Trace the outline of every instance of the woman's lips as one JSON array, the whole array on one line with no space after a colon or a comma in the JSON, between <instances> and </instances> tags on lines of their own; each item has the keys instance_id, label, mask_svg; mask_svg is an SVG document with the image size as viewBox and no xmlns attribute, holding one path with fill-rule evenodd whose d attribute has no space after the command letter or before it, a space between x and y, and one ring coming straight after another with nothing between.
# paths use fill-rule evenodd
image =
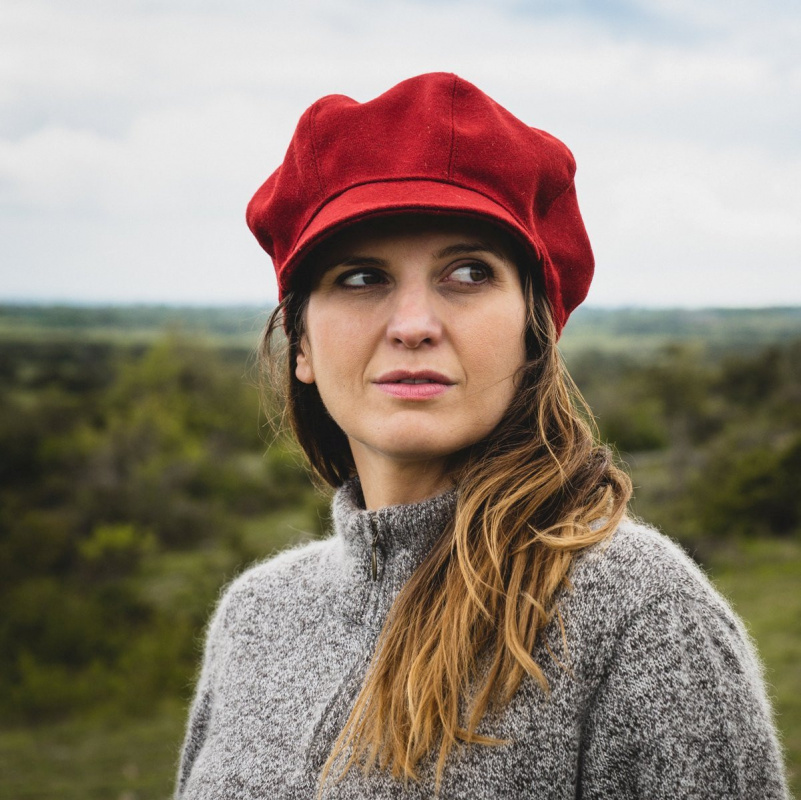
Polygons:
<instances>
[{"instance_id":1,"label":"woman's lips","mask_svg":"<svg viewBox=\"0 0 801 800\"><path fill-rule=\"evenodd\" d=\"M455 383L440 373L429 371L393 371L380 376L373 382L380 390L394 397L410 400L423 400L433 398L446 392Z\"/></svg>"},{"instance_id":2,"label":"woman's lips","mask_svg":"<svg viewBox=\"0 0 801 800\"><path fill-rule=\"evenodd\" d=\"M378 388L384 392L395 397L411 400L420 399L428 399L444 393L450 388L450 385L439 383L422 383L414 384L397 382L399 383L377 383Z\"/></svg>"}]
</instances>

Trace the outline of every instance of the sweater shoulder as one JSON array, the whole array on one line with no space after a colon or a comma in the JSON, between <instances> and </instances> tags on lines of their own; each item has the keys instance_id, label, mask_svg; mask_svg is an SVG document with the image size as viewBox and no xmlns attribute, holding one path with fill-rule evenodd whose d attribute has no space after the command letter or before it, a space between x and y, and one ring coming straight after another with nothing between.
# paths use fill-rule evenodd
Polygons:
<instances>
[{"instance_id":1,"label":"sweater shoulder","mask_svg":"<svg viewBox=\"0 0 801 800\"><path fill-rule=\"evenodd\" d=\"M284 610L292 611L304 606L308 599L318 597L323 584L330 582L330 573L337 565L341 549L341 542L335 535L328 538L307 543L286 550L252 565L230 582L222 591L212 623L212 627L226 628L232 625L239 625L248 618L261 617L266 613L279 613Z\"/></svg>"},{"instance_id":2,"label":"sweater shoulder","mask_svg":"<svg viewBox=\"0 0 801 800\"><path fill-rule=\"evenodd\" d=\"M591 547L577 562L571 602L574 643L591 701L587 732L586 780L599 786L597 796L624 797L635 784L645 797L785 797L781 747L776 734L761 661L744 624L702 570L679 545L649 526L626 520L607 542Z\"/></svg>"},{"instance_id":3,"label":"sweater shoulder","mask_svg":"<svg viewBox=\"0 0 801 800\"><path fill-rule=\"evenodd\" d=\"M331 558L340 543L334 535L326 538L304 543L300 545L286 549L253 564L236 577L229 585L226 591L232 593L245 593L258 590L272 583L291 583L304 577L315 573L322 563Z\"/></svg>"},{"instance_id":4,"label":"sweater shoulder","mask_svg":"<svg viewBox=\"0 0 801 800\"><path fill-rule=\"evenodd\" d=\"M701 567L674 541L650 526L627 518L609 538L587 549L577 558L570 576L570 586L560 607L582 632L582 638L611 643L619 637L624 629L646 610L656 604L668 608L693 609L711 624L724 627L742 641L750 639L741 621Z\"/></svg>"},{"instance_id":5,"label":"sweater shoulder","mask_svg":"<svg viewBox=\"0 0 801 800\"><path fill-rule=\"evenodd\" d=\"M704 571L679 544L654 528L635 520L625 519L610 537L589 548L577 558L571 577L572 584L584 594L605 593L608 601L628 608L639 608L662 596L678 594L714 606L727 605Z\"/></svg>"}]
</instances>

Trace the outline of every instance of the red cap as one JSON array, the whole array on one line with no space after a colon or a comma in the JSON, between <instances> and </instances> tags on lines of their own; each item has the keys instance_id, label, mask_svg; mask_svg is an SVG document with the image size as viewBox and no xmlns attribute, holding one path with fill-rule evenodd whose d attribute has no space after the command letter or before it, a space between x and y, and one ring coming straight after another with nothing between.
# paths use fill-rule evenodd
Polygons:
<instances>
[{"instance_id":1,"label":"red cap","mask_svg":"<svg viewBox=\"0 0 801 800\"><path fill-rule=\"evenodd\" d=\"M501 225L524 243L540 263L557 330L561 331L571 311L586 298L594 268L594 259L578 207L574 184L575 160L566 146L546 132L527 126L477 88L454 74L432 73L408 79L373 100L362 104L342 95L323 96L302 115L283 162L254 195L247 208L247 224L274 262L281 297L290 289L295 269L309 249L339 228L370 216L409 211L476 215Z\"/></svg>"}]
</instances>

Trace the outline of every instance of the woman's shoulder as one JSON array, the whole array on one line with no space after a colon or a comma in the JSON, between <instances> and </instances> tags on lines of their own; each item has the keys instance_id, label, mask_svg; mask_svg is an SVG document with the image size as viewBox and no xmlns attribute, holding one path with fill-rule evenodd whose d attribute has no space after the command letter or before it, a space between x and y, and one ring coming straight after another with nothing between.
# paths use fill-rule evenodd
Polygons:
<instances>
[{"instance_id":1,"label":"woman's shoulder","mask_svg":"<svg viewBox=\"0 0 801 800\"><path fill-rule=\"evenodd\" d=\"M716 606L727 605L704 571L677 542L652 527L634 519L625 518L611 536L590 547L577 557L570 581L585 593L601 593L614 596L619 604L628 608L641 607L661 596L677 594Z\"/></svg>"},{"instance_id":2,"label":"woman's shoulder","mask_svg":"<svg viewBox=\"0 0 801 800\"><path fill-rule=\"evenodd\" d=\"M650 526L629 518L607 539L587 549L576 559L570 586L559 606L572 650L594 683L621 681L626 674L634 685L650 682L647 676L667 671L684 686L700 681L718 687L709 703L740 704L768 722L772 713L763 688L763 668L745 625L699 565L677 543Z\"/></svg>"},{"instance_id":3,"label":"woman's shoulder","mask_svg":"<svg viewBox=\"0 0 801 800\"><path fill-rule=\"evenodd\" d=\"M599 796L630 796L632 773L647 796L784 797L782 758L764 682L762 666L744 625L708 578L679 545L652 528L635 521L625 521L609 539L588 549L577 561L566 614L578 673L583 677L590 703L586 718L585 781L599 787Z\"/></svg>"},{"instance_id":4,"label":"woman's shoulder","mask_svg":"<svg viewBox=\"0 0 801 800\"><path fill-rule=\"evenodd\" d=\"M320 584L329 579L328 573L337 561L336 557L339 543L335 536L324 539L308 542L282 551L247 568L222 589L215 616L224 625L233 616L248 616L251 611L262 612L267 604L276 611L276 605L297 607L308 596L315 596L319 591Z\"/></svg>"},{"instance_id":5,"label":"woman's shoulder","mask_svg":"<svg viewBox=\"0 0 801 800\"><path fill-rule=\"evenodd\" d=\"M692 615L706 625L720 630L725 629L739 641L747 642L749 638L741 621L704 571L679 544L657 530L634 519L625 519L610 537L592 546L577 557L570 575L570 585L561 605L565 613L582 633L582 637L612 644L636 621L647 616L663 617Z\"/></svg>"}]
</instances>

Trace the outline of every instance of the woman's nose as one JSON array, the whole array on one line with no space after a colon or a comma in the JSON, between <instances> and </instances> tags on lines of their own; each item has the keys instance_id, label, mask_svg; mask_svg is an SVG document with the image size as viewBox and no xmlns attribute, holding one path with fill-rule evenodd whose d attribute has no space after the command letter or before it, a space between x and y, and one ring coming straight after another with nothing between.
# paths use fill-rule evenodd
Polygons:
<instances>
[{"instance_id":1,"label":"woman's nose","mask_svg":"<svg viewBox=\"0 0 801 800\"><path fill-rule=\"evenodd\" d=\"M393 344L399 344L413 349L425 344L436 344L442 337L442 324L435 306L435 299L425 286L414 286L405 289L399 288L396 292L395 298L387 328L387 335Z\"/></svg>"}]
</instances>

